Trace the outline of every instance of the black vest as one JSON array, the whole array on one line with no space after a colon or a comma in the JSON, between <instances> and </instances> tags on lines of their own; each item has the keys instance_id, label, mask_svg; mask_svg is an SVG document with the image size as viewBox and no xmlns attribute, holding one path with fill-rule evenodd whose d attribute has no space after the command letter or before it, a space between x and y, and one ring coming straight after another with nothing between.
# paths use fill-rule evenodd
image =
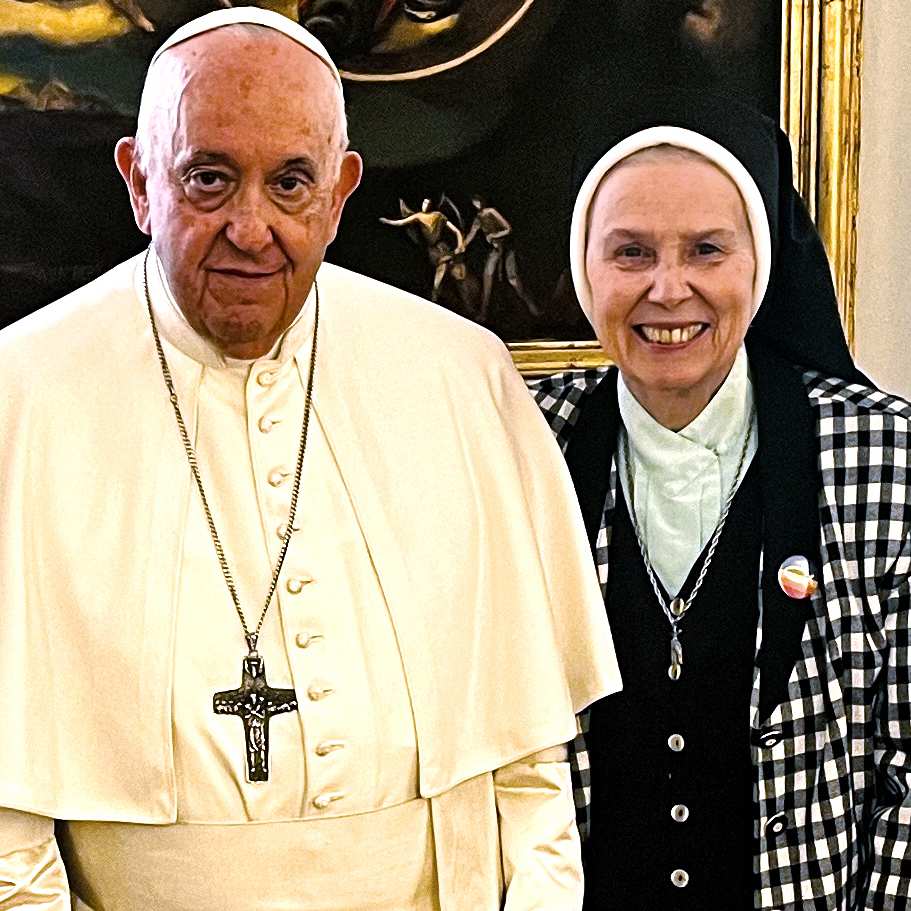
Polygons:
<instances>
[{"instance_id":1,"label":"black vest","mask_svg":"<svg viewBox=\"0 0 911 911\"><path fill-rule=\"evenodd\" d=\"M706 578L681 626L685 660L680 681L669 680L670 627L654 596L619 484L609 555L609 575L606 601L624 689L593 706L588 741L591 766L592 832L585 849L585 910L620 908L630 911L725 908L746 909L753 907L753 769L751 760L749 714L757 623L759 566L762 530L762 505L757 466L753 465L741 483ZM688 596L704 558L700 556L681 593Z\"/></svg>"}]
</instances>

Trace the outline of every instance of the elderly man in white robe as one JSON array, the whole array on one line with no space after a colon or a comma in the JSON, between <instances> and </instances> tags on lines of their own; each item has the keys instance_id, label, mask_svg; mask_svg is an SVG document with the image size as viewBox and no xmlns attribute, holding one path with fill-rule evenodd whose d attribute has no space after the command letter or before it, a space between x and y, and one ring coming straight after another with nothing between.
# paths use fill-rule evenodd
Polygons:
<instances>
[{"instance_id":1,"label":"elderly man in white robe","mask_svg":"<svg viewBox=\"0 0 911 911\"><path fill-rule=\"evenodd\" d=\"M290 19L249 8L211 13L176 32L153 59L142 99L137 137L120 141L115 154L140 226L153 240L148 251L1 334L0 587L0 721L0 907L249 911L281 908L392 911L525 911L581 908L581 867L565 742L576 733L575 712L619 687L613 650L579 515L559 453L501 344L483 330L393 288L321 262L346 200L361 178L361 160L347 148L341 81L324 49Z\"/></svg>"}]
</instances>

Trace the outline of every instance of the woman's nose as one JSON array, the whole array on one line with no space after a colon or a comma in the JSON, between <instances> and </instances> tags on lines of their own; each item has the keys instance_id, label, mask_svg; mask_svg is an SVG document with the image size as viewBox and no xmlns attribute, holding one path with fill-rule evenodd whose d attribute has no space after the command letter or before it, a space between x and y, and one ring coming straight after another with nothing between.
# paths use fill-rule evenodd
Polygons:
<instances>
[{"instance_id":1,"label":"woman's nose","mask_svg":"<svg viewBox=\"0 0 911 911\"><path fill-rule=\"evenodd\" d=\"M667 306L672 306L689 298L692 292L689 284L686 264L674 261L664 261L657 264L653 272L652 286L649 293L649 299L657 303Z\"/></svg>"}]
</instances>

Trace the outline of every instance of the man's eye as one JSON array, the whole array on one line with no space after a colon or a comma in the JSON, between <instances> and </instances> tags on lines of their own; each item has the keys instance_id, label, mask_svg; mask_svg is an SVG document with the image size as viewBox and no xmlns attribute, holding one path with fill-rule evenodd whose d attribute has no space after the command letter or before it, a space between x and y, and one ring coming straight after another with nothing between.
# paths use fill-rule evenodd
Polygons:
<instances>
[{"instance_id":1,"label":"man's eye","mask_svg":"<svg viewBox=\"0 0 911 911\"><path fill-rule=\"evenodd\" d=\"M206 191L218 191L224 188L227 182L227 177L220 172L212 170L197 170L189 174L187 178L187 182L191 188L200 189Z\"/></svg>"},{"instance_id":2,"label":"man's eye","mask_svg":"<svg viewBox=\"0 0 911 911\"><path fill-rule=\"evenodd\" d=\"M642 246L635 244L630 244L622 247L617 251L620 258L631 259L635 259L636 260L645 258L646 252Z\"/></svg>"},{"instance_id":3,"label":"man's eye","mask_svg":"<svg viewBox=\"0 0 911 911\"><path fill-rule=\"evenodd\" d=\"M696 251L699 256L709 256L721 252L720 248L715 244L708 242L701 242L696 245Z\"/></svg>"},{"instance_id":4,"label":"man's eye","mask_svg":"<svg viewBox=\"0 0 911 911\"><path fill-rule=\"evenodd\" d=\"M299 175L290 174L280 177L275 183L275 188L283 195L295 195L300 193L307 188L307 182Z\"/></svg>"}]
</instances>

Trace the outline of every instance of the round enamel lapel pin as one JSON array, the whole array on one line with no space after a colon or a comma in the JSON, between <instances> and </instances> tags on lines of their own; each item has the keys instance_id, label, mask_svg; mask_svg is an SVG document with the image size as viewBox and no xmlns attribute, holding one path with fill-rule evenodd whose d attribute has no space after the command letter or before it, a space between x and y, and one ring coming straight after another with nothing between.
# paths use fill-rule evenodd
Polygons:
<instances>
[{"instance_id":1,"label":"round enamel lapel pin","mask_svg":"<svg viewBox=\"0 0 911 911\"><path fill-rule=\"evenodd\" d=\"M778 582L783 592L790 598L798 600L810 598L818 588L818 584L810 570L809 561L804 557L799 555L786 558L782 563L778 571Z\"/></svg>"}]
</instances>

